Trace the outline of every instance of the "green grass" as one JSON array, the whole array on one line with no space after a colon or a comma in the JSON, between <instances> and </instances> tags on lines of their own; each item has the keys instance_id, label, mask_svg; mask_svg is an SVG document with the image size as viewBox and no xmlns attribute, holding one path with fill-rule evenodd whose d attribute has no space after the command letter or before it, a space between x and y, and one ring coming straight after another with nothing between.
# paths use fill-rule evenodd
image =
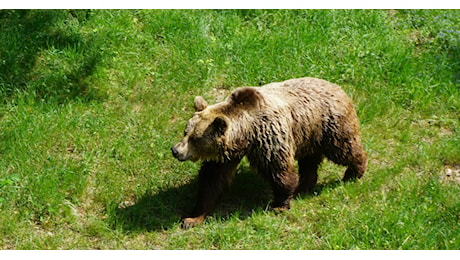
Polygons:
<instances>
[{"instance_id":1,"label":"green grass","mask_svg":"<svg viewBox=\"0 0 460 260\"><path fill-rule=\"evenodd\" d=\"M460 169L460 12L456 10L84 10L0 10L0 249L456 249L460 248L460 183L447 174L447 169ZM170 147L180 139L186 121L193 112L192 103L195 95L201 95L213 102L219 101L236 86L257 85L303 76L319 77L340 84L354 100L362 127L362 139L369 158L369 168L364 178L354 183L338 182L344 169L327 162L321 166L319 184L314 194L296 198L290 211L278 215L267 209L271 196L270 189L249 167L246 161L240 166L231 191L203 225L189 230L180 229L180 217L192 208L195 198L198 163L180 163L170 155Z\"/></svg>"}]
</instances>

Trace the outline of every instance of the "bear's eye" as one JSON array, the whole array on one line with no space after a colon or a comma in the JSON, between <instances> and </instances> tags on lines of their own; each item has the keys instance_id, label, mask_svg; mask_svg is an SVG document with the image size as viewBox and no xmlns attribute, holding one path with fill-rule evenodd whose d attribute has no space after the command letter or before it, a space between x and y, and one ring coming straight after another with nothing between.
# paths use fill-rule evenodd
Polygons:
<instances>
[{"instance_id":1,"label":"bear's eye","mask_svg":"<svg viewBox=\"0 0 460 260\"><path fill-rule=\"evenodd\" d=\"M201 139L194 135L191 135L188 140L190 140L188 141L194 144L198 144L197 143L201 142L202 139Z\"/></svg>"}]
</instances>

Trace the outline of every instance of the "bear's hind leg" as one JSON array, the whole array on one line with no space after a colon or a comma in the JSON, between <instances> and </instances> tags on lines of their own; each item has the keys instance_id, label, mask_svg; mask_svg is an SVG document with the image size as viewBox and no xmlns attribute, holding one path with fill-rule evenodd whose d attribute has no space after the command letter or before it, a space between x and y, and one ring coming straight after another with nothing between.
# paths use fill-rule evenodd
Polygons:
<instances>
[{"instance_id":1,"label":"bear's hind leg","mask_svg":"<svg viewBox=\"0 0 460 260\"><path fill-rule=\"evenodd\" d=\"M323 159L323 155L316 155L304 157L298 160L299 170L299 184L297 188L296 193L303 193L310 192L316 184L317 182L318 175L317 171L319 166Z\"/></svg>"},{"instance_id":2,"label":"bear's hind leg","mask_svg":"<svg viewBox=\"0 0 460 260\"><path fill-rule=\"evenodd\" d=\"M343 178L343 181L348 181L357 179L361 178L364 174L367 168L367 156L362 147L359 143L355 143L357 144L353 146L350 158L348 159L348 163L347 165L348 167Z\"/></svg>"},{"instance_id":3,"label":"bear's hind leg","mask_svg":"<svg viewBox=\"0 0 460 260\"><path fill-rule=\"evenodd\" d=\"M335 147L335 149L331 149L326 153L326 157L335 163L348 167L343 178L343 181L355 180L361 178L364 174L366 170L367 166L367 156L360 143L355 139L351 141L344 141L340 147Z\"/></svg>"}]
</instances>

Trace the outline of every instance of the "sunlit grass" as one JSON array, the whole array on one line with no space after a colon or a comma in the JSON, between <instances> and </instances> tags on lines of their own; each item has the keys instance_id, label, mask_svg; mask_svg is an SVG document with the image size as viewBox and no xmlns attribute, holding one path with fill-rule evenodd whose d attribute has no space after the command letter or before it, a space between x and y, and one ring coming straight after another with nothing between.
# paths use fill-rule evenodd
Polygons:
<instances>
[{"instance_id":1,"label":"sunlit grass","mask_svg":"<svg viewBox=\"0 0 460 260\"><path fill-rule=\"evenodd\" d=\"M460 209L460 185L454 177L446 178L446 169L460 169L459 111L460 107L459 11L441 10L83 10L1 10L0 16L0 247L6 249L460 249L459 215ZM181 137L186 120L193 112L193 96L200 95L214 102L221 101L234 87L261 84L304 76L319 77L340 84L353 99L361 122L363 144L369 156L369 168L364 178L354 183L339 183L344 168L325 162L320 169L319 185L312 194L296 198L290 211L277 215L268 209L271 196L269 187L243 161L231 190L202 226L185 231L180 228L180 219L194 204L198 163L180 163L170 156L170 147Z\"/></svg>"}]
</instances>

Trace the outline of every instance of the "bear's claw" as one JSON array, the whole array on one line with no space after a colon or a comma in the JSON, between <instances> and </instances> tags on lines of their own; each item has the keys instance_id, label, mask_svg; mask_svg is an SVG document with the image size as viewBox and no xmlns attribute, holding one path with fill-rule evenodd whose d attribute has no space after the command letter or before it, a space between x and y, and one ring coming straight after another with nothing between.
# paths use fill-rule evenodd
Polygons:
<instances>
[{"instance_id":1,"label":"bear's claw","mask_svg":"<svg viewBox=\"0 0 460 260\"><path fill-rule=\"evenodd\" d=\"M203 222L205 218L204 216L198 216L198 217L191 218L193 217L185 218L183 219L182 228L184 229L188 229L196 226L202 223L204 223Z\"/></svg>"}]
</instances>

